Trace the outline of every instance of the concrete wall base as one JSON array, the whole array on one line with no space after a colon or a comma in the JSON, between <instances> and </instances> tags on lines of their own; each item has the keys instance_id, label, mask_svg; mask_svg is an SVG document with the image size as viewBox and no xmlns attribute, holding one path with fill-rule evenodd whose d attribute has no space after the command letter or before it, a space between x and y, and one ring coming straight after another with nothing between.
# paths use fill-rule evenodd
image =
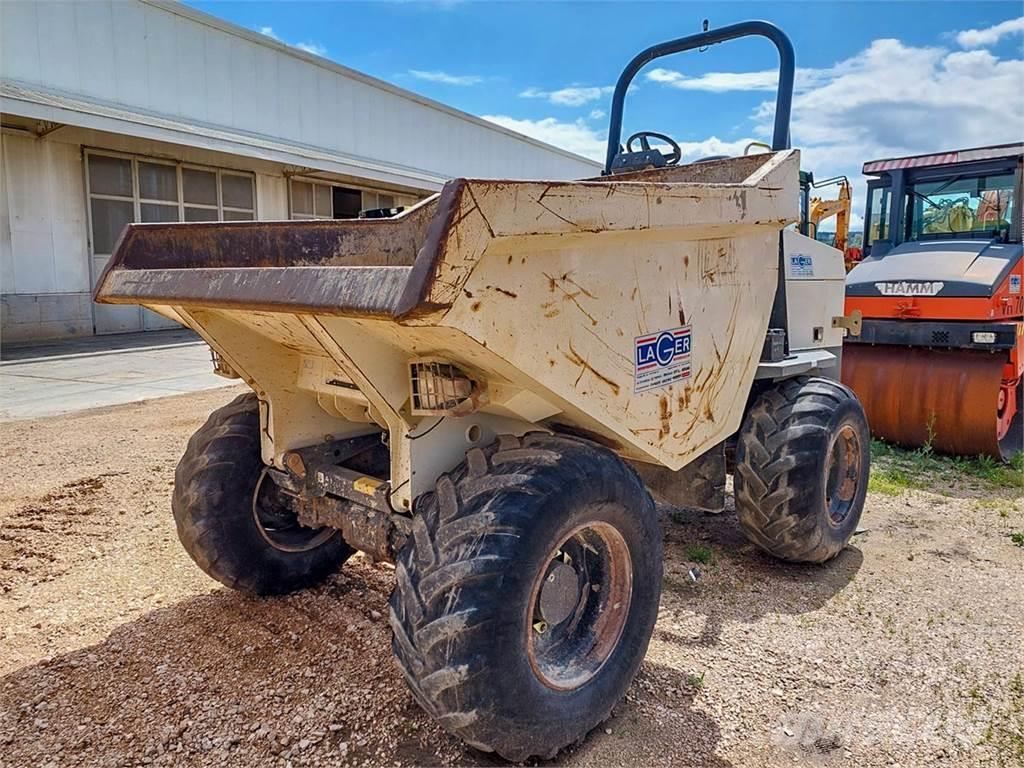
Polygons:
<instances>
[{"instance_id":1,"label":"concrete wall base","mask_svg":"<svg viewBox=\"0 0 1024 768\"><path fill-rule=\"evenodd\" d=\"M90 293L13 294L0 295L0 342L11 343L68 338L91 335L93 330L92 303Z\"/></svg>"}]
</instances>

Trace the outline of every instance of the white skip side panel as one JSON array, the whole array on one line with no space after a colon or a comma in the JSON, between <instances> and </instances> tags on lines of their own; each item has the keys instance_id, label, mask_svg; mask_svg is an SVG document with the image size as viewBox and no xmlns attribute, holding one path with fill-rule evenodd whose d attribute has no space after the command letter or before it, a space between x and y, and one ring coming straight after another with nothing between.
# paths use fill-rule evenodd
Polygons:
<instances>
[{"instance_id":1,"label":"white skip side panel","mask_svg":"<svg viewBox=\"0 0 1024 768\"><path fill-rule=\"evenodd\" d=\"M843 338L843 328L832 328L832 318L843 313L845 298L845 268L843 252L791 230L785 230L783 234L784 258L786 273L786 291L790 348L794 350L825 349L841 347Z\"/></svg>"}]
</instances>

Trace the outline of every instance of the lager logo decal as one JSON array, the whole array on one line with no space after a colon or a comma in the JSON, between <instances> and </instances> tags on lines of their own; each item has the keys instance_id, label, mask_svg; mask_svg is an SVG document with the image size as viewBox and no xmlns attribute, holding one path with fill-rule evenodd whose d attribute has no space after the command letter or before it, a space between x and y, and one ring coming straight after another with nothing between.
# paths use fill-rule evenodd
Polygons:
<instances>
[{"instance_id":1,"label":"lager logo decal","mask_svg":"<svg viewBox=\"0 0 1024 768\"><path fill-rule=\"evenodd\" d=\"M904 281L896 282L881 282L875 283L876 289L884 296L904 296L908 297L919 296L935 296L941 291L944 285L943 281L910 282Z\"/></svg>"},{"instance_id":2,"label":"lager logo decal","mask_svg":"<svg viewBox=\"0 0 1024 768\"><path fill-rule=\"evenodd\" d=\"M635 372L635 381L634 392L641 392L665 387L674 382L691 377L691 326L687 325L635 338L634 348Z\"/></svg>"},{"instance_id":3,"label":"lager logo decal","mask_svg":"<svg viewBox=\"0 0 1024 768\"><path fill-rule=\"evenodd\" d=\"M811 255L798 254L789 256L790 271L791 277L814 277L813 259Z\"/></svg>"},{"instance_id":4,"label":"lager logo decal","mask_svg":"<svg viewBox=\"0 0 1024 768\"><path fill-rule=\"evenodd\" d=\"M1021 289L1022 279L1020 275L1011 275L1009 282L1009 289L1010 293L1017 294L1021 293Z\"/></svg>"}]
</instances>

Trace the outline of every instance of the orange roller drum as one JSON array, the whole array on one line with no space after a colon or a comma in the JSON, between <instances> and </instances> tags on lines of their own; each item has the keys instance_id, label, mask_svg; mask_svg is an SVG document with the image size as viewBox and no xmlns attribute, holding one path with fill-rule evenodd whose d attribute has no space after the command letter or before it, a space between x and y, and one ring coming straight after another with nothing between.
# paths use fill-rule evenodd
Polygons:
<instances>
[{"instance_id":1,"label":"orange roller drum","mask_svg":"<svg viewBox=\"0 0 1024 768\"><path fill-rule=\"evenodd\" d=\"M860 345L848 345L844 351L842 380L855 391L863 402L873 434L898 445L913 447L929 444L939 452L958 455L982 454L1001 457L1000 440L1007 442L1007 424L1000 435L998 414L1004 361L989 352Z\"/></svg>"}]
</instances>

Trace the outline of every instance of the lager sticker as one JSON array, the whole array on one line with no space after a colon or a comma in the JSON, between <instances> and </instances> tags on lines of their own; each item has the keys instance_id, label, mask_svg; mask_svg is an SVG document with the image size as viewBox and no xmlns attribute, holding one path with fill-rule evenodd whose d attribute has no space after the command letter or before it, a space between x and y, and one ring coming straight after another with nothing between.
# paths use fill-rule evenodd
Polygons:
<instances>
[{"instance_id":1,"label":"lager sticker","mask_svg":"<svg viewBox=\"0 0 1024 768\"><path fill-rule=\"evenodd\" d=\"M635 338L635 379L634 392L637 393L665 387L673 383L691 377L691 325L680 327L661 331Z\"/></svg>"},{"instance_id":2,"label":"lager sticker","mask_svg":"<svg viewBox=\"0 0 1024 768\"><path fill-rule=\"evenodd\" d=\"M1022 279L1020 275L1011 275L1009 281L1009 289L1010 293L1017 294L1021 293Z\"/></svg>"},{"instance_id":3,"label":"lager sticker","mask_svg":"<svg viewBox=\"0 0 1024 768\"><path fill-rule=\"evenodd\" d=\"M800 277L814 277L813 257L809 255L798 254L796 255L790 255L789 259L790 269L790 275L795 278Z\"/></svg>"}]
</instances>

